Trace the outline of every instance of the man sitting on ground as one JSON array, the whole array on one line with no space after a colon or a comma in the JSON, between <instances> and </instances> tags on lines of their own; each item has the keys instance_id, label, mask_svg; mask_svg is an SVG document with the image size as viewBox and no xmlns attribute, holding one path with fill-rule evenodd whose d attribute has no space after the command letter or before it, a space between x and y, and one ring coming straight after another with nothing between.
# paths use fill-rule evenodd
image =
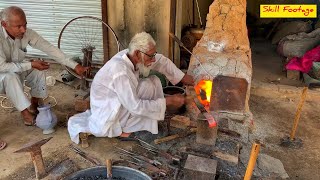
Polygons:
<instances>
[{"instance_id":1,"label":"man sitting on ground","mask_svg":"<svg viewBox=\"0 0 320 180\"><path fill-rule=\"evenodd\" d=\"M0 30L0 94L5 94L14 105L16 109L20 111L23 117L25 125L34 125L35 114L30 113L38 111L37 110L39 99L47 97L45 73L41 70L45 70L49 68L49 64L39 60L27 61L25 58L27 45L40 50L52 57L60 63L74 69L81 76L88 68L82 66L66 58L66 56L57 48L44 39L34 31L26 27L27 23L26 17L24 12L21 8L14 6L6 8L0 12L0 19L1 23ZM31 87L31 103L24 93L23 88L23 81L26 80L26 85ZM7 144L2 140L0 140L0 149L4 148ZM27 109L30 105L31 112Z\"/></svg>"},{"instance_id":2,"label":"man sitting on ground","mask_svg":"<svg viewBox=\"0 0 320 180\"><path fill-rule=\"evenodd\" d=\"M128 136L130 133L140 131L147 131L153 134L158 134L158 121L164 120L165 113L167 105L181 107L185 102L185 97L177 95L168 97L164 97L161 83L157 76L148 76L151 69L155 70L165 75L172 84L176 84L180 82L187 85L193 85L194 82L192 76L185 74L173 64L171 60L156 52L156 43L149 33L143 32L135 35L130 42L128 49L121 51L111 58L98 72L95 76L91 86L90 97L90 109L83 113L78 114L70 118L68 124L68 130L72 141L79 144L79 132L90 133L97 137L115 137L119 136L124 137Z\"/></svg>"},{"instance_id":3,"label":"man sitting on ground","mask_svg":"<svg viewBox=\"0 0 320 180\"><path fill-rule=\"evenodd\" d=\"M29 61L25 58L27 51L26 47L29 45L34 48L39 49L60 63L74 69L77 74L82 75L89 67L84 67L66 57L66 55L59 49L51 44L31 29L27 28L27 22L25 13L20 7L12 6L4 9L0 14L1 25L0 30L0 93L4 94L5 93L8 98L14 105L16 109L20 111L23 117L25 125L34 125L35 114L31 112L37 112L38 103L40 99L47 97L46 80L44 70L49 69L49 64L39 60L33 60ZM31 103L24 93L23 88L23 83L26 79L26 85L31 88ZM30 105L30 111L27 109Z\"/></svg>"}]
</instances>

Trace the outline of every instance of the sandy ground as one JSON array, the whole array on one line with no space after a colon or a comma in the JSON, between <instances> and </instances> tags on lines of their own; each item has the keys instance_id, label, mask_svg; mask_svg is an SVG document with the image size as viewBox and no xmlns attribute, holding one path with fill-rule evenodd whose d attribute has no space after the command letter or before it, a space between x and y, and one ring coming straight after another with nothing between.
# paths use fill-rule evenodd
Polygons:
<instances>
[{"instance_id":1,"label":"sandy ground","mask_svg":"<svg viewBox=\"0 0 320 180\"><path fill-rule=\"evenodd\" d=\"M320 175L318 172L320 168L320 121L319 108L320 92L314 90L310 91L302 112L296 136L302 140L304 144L303 148L297 149L284 148L280 146L280 139L289 135L292 126L295 113L301 92L301 88L297 88L293 86L287 86L277 85L269 81L280 78L282 84L291 84L299 87L302 83L297 81L293 82L286 79L279 63L280 58L274 54L272 49L268 50L262 46L269 46L262 42L253 44L253 58L254 74L250 102L250 107L254 116L255 124L255 130L250 139L260 139L265 145L260 151L281 160L285 168L291 179L303 179L307 180L320 179ZM0 179L34 179L35 177L30 155L27 153L13 153L25 144L32 140L53 137L49 142L42 147L45 164L48 170L67 157L75 162L80 170L94 165L87 161L68 149L68 145L72 144L69 138L66 127L67 118L68 114L74 113L74 94L75 90L71 87L58 82L53 87L49 87L49 95L55 97L57 101L57 105L52 108L58 117L59 122L55 133L50 135L43 135L39 128L24 126L19 112L13 109L8 109L0 108L0 138L6 141L8 145L5 149L0 151ZM85 151L98 158L103 162L107 158L117 158L113 151L113 146L117 145L122 146L130 146L130 142L121 142L120 145L118 140L109 138L95 138L90 136L90 146ZM62 67L55 65L48 71L48 75L57 75L62 69Z\"/></svg>"}]
</instances>

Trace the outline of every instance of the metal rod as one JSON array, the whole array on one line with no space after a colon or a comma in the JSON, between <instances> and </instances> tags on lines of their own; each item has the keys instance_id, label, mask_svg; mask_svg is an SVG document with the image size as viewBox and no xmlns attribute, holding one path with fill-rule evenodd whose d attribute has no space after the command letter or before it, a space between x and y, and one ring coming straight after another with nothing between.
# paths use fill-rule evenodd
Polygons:
<instances>
[{"instance_id":1,"label":"metal rod","mask_svg":"<svg viewBox=\"0 0 320 180\"><path fill-rule=\"evenodd\" d=\"M69 148L84 158L95 165L101 165L101 164L97 158L96 160L96 158L89 155L78 148L72 145L70 145Z\"/></svg>"},{"instance_id":2,"label":"metal rod","mask_svg":"<svg viewBox=\"0 0 320 180\"><path fill-rule=\"evenodd\" d=\"M200 66L208 76L213 77L204 67L201 62L199 58L188 49L179 39L179 38L172 33L169 32L169 35L172 39L173 37L173 40L179 44L179 46L183 48L189 53L193 56L194 56L194 57L198 62Z\"/></svg>"},{"instance_id":3,"label":"metal rod","mask_svg":"<svg viewBox=\"0 0 320 180\"><path fill-rule=\"evenodd\" d=\"M253 143L251 151L250 157L246 171L244 178L244 180L250 180L253 173L254 168L256 163L256 160L258 156L258 154L260 150L260 143L261 142L257 141Z\"/></svg>"},{"instance_id":4,"label":"metal rod","mask_svg":"<svg viewBox=\"0 0 320 180\"><path fill-rule=\"evenodd\" d=\"M302 93L298 107L296 113L295 117L294 122L290 136L290 139L291 141L294 140L297 127L299 122L302 109L303 106L306 98L307 94L308 87L304 87Z\"/></svg>"}]
</instances>

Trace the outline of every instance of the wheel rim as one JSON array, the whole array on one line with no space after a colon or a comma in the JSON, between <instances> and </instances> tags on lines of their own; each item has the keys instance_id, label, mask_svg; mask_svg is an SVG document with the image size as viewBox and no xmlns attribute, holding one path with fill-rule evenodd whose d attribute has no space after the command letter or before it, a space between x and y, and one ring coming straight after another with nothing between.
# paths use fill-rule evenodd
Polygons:
<instances>
[{"instance_id":1,"label":"wheel rim","mask_svg":"<svg viewBox=\"0 0 320 180\"><path fill-rule=\"evenodd\" d=\"M112 28L107 24L100 19L96 17L90 16L81 16L73 19L66 23L60 32L58 42L58 46L61 50L80 64L91 67L91 71L86 74L84 78L85 81L92 81L95 74L102 66L105 59L108 59L118 52L120 51L120 44L116 35ZM109 56L104 58L105 53L103 47L103 29L107 32L108 41L105 41L107 44ZM76 74L74 70L70 68L65 66L68 72L80 79L82 78ZM89 58L89 65L87 62Z\"/></svg>"}]
</instances>

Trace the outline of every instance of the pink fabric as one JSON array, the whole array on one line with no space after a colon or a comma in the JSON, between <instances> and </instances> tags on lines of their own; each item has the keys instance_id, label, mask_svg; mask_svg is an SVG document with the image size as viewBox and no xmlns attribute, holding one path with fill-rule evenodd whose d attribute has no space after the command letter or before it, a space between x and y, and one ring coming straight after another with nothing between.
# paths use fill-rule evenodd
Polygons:
<instances>
[{"instance_id":1,"label":"pink fabric","mask_svg":"<svg viewBox=\"0 0 320 180\"><path fill-rule=\"evenodd\" d=\"M320 61L320 46L318 46L305 53L303 57L300 58L296 57L292 58L286 66L286 69L289 70L295 70L300 71L304 73L308 73L312 67L313 62L316 62Z\"/></svg>"}]
</instances>

